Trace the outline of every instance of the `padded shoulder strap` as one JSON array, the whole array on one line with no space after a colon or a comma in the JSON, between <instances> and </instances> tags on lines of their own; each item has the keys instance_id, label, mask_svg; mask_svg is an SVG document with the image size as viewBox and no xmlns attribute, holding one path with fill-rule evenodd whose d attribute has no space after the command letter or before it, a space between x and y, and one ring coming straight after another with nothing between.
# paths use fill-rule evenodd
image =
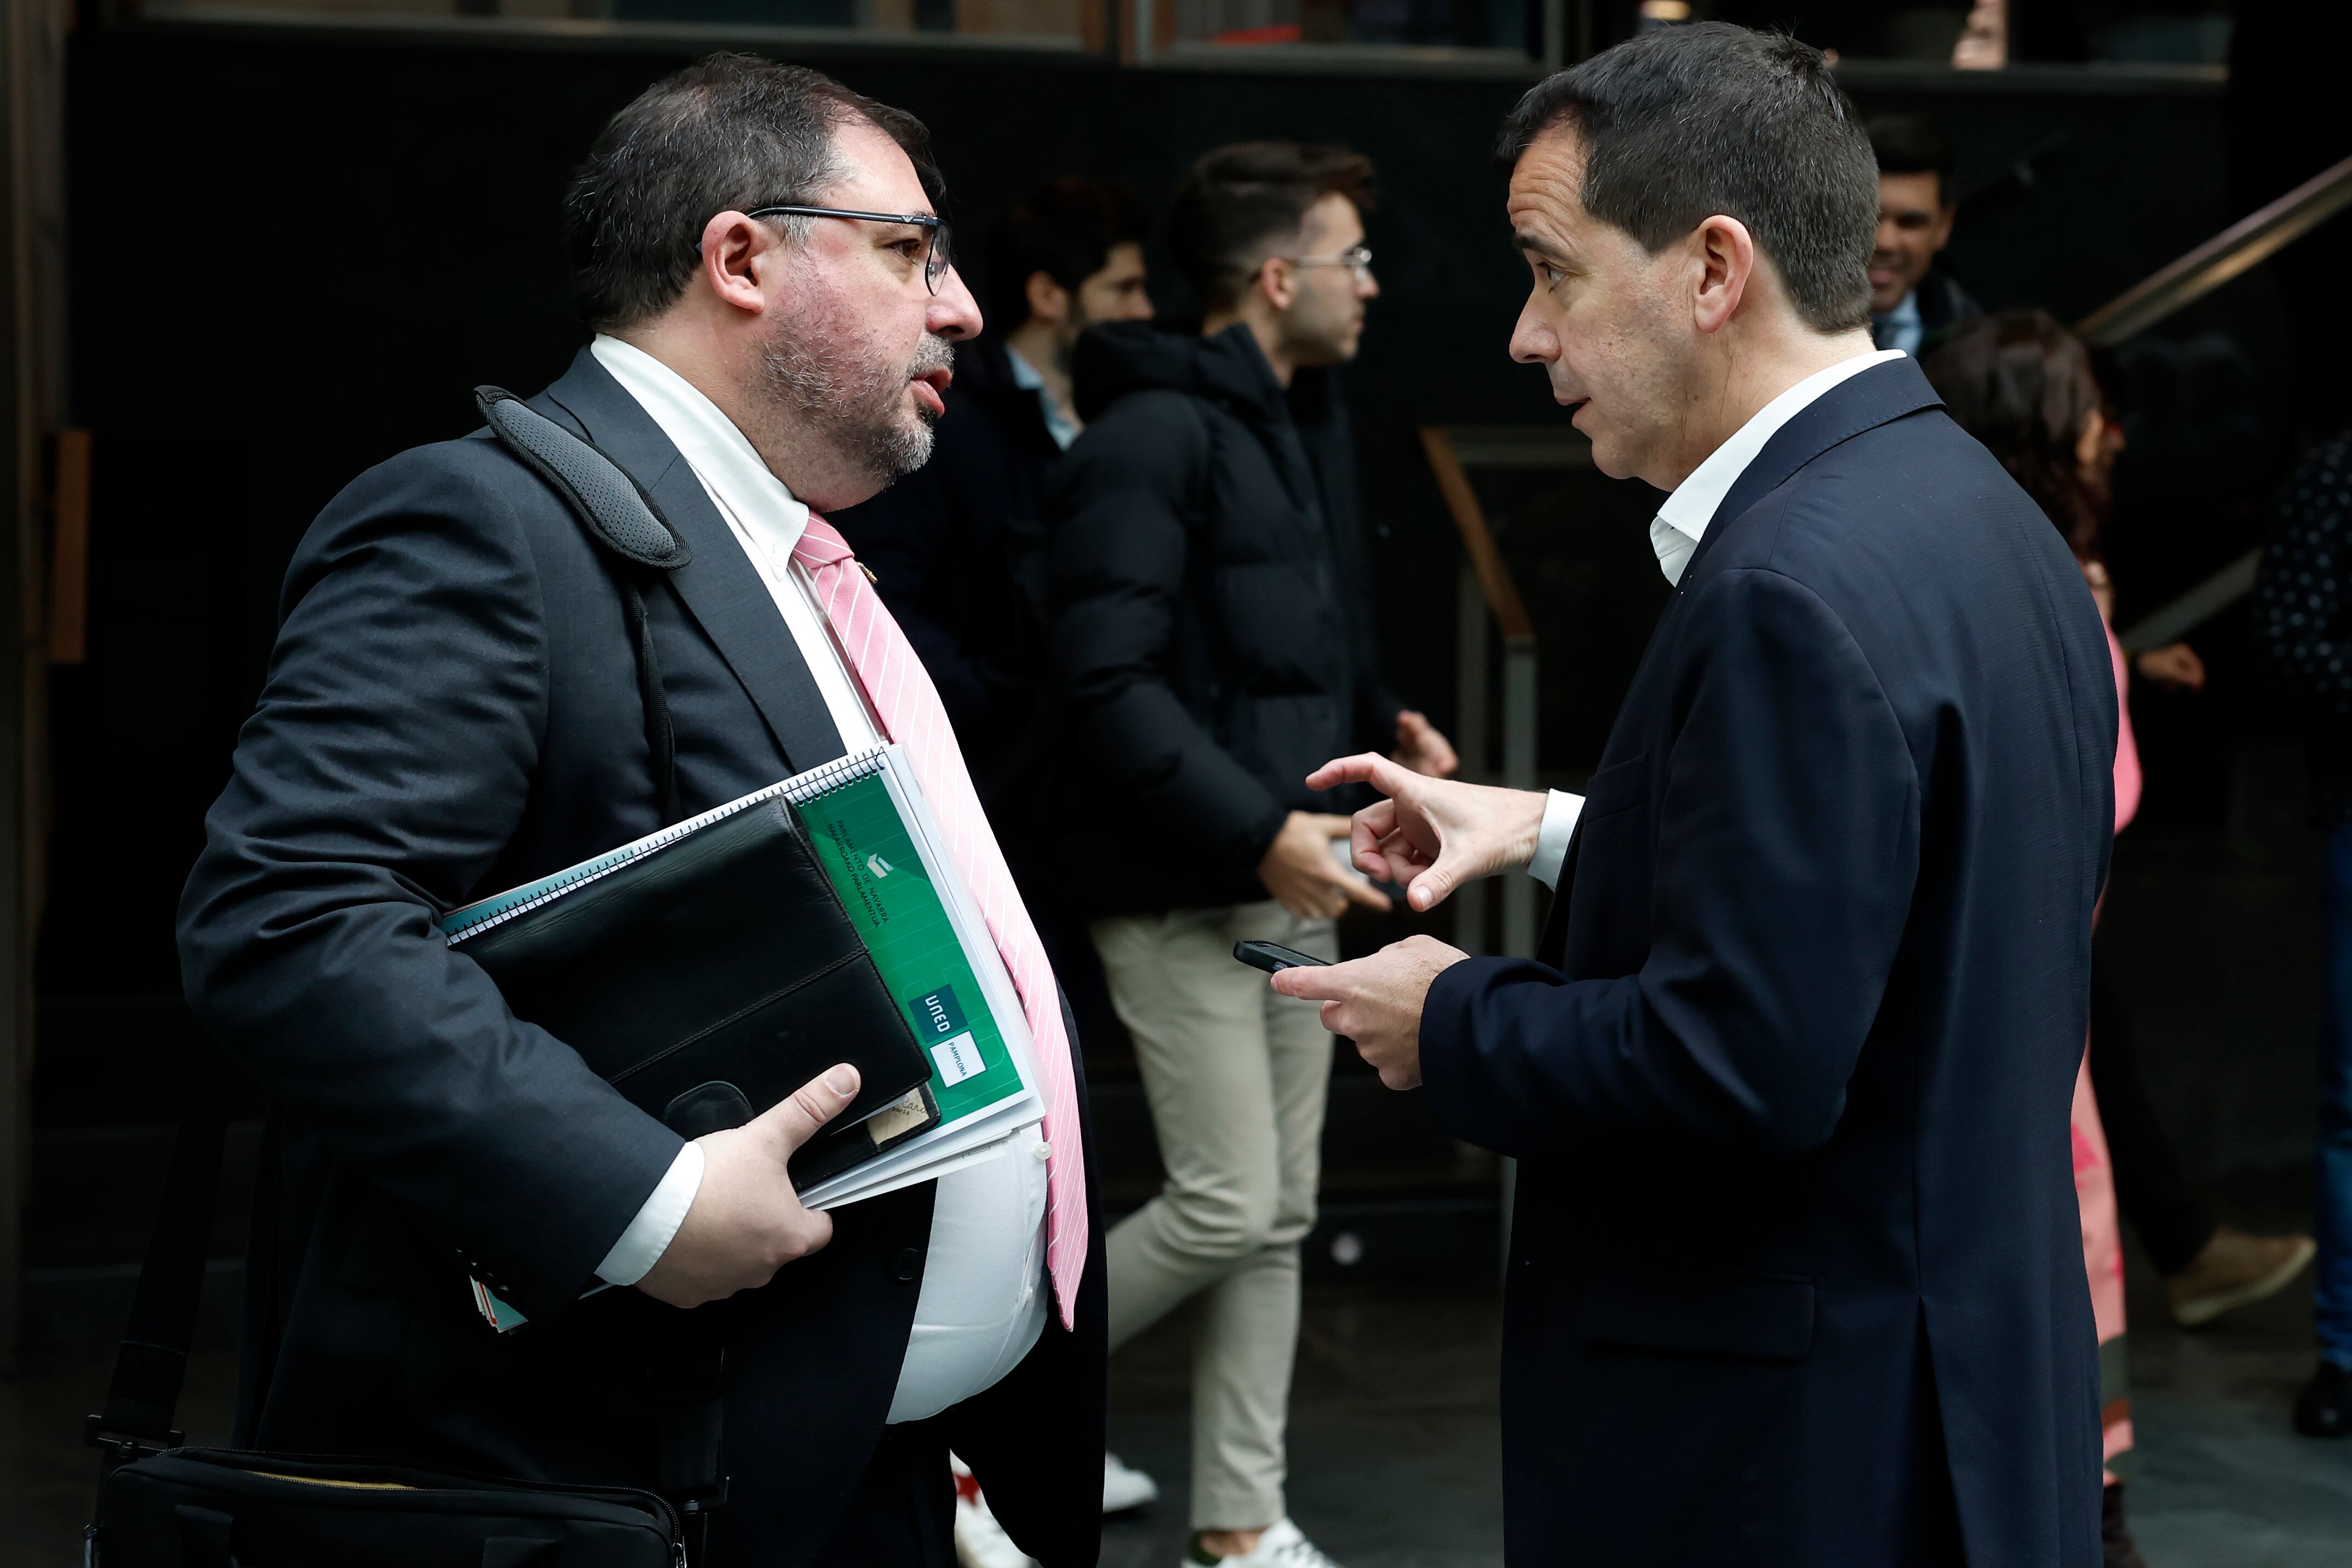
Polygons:
<instances>
[{"instance_id":1,"label":"padded shoulder strap","mask_svg":"<svg viewBox=\"0 0 2352 1568\"><path fill-rule=\"evenodd\" d=\"M563 498L583 529L614 564L636 653L646 734L665 826L680 819L674 733L640 578L648 570L666 572L690 563L692 552L635 480L596 447L503 389L488 385L476 388L477 405L501 443Z\"/></svg>"},{"instance_id":2,"label":"padded shoulder strap","mask_svg":"<svg viewBox=\"0 0 2352 1568\"><path fill-rule=\"evenodd\" d=\"M520 459L565 498L593 537L611 553L637 565L666 570L688 565L693 556L683 539L672 529L652 497L603 452L502 388L486 385L475 389L477 403L492 431Z\"/></svg>"}]
</instances>

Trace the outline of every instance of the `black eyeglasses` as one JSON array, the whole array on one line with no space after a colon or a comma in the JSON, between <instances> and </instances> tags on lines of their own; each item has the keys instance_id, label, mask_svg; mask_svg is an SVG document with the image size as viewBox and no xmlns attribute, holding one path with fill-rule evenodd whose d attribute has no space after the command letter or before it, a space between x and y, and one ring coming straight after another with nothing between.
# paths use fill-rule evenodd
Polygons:
<instances>
[{"instance_id":1,"label":"black eyeglasses","mask_svg":"<svg viewBox=\"0 0 2352 1568\"><path fill-rule=\"evenodd\" d=\"M952 267L950 225L939 215L929 214L891 214L796 204L783 204L759 208L745 214L752 218L797 215L867 221L916 226L927 231L927 248L923 257L924 277L929 291L936 296L946 275Z\"/></svg>"}]
</instances>

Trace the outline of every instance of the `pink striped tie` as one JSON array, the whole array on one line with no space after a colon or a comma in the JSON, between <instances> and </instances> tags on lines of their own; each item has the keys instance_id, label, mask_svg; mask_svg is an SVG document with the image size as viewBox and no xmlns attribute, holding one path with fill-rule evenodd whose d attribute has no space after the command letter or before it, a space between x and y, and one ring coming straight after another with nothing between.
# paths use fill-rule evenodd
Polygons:
<instances>
[{"instance_id":1,"label":"pink striped tie","mask_svg":"<svg viewBox=\"0 0 2352 1568\"><path fill-rule=\"evenodd\" d=\"M903 747L947 841L948 852L978 903L1018 993L1034 1045L1045 1107L1044 1129L1048 1153L1047 1261L1063 1324L1069 1329L1089 1240L1082 1151L1070 1046L1049 961L983 812L953 732L929 676L837 531L812 512L793 555L812 578L819 601L888 737Z\"/></svg>"}]
</instances>

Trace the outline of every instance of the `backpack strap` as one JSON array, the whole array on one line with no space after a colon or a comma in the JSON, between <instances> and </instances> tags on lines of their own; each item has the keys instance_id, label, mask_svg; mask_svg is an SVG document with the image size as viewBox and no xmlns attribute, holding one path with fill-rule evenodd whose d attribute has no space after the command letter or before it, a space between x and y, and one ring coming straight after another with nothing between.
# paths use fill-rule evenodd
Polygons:
<instances>
[{"instance_id":1,"label":"backpack strap","mask_svg":"<svg viewBox=\"0 0 2352 1568\"><path fill-rule=\"evenodd\" d=\"M562 497L615 573L636 655L646 737L665 826L679 819L674 732L644 599L643 583L691 562L692 553L641 486L597 447L504 389L488 385L475 388L475 401L494 435Z\"/></svg>"}]
</instances>

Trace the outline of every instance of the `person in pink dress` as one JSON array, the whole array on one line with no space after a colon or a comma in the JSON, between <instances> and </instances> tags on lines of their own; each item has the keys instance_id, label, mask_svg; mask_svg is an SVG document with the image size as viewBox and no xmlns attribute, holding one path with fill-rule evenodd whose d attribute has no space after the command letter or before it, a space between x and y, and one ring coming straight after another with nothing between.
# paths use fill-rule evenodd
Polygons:
<instances>
[{"instance_id":1,"label":"person in pink dress","mask_svg":"<svg viewBox=\"0 0 2352 1568\"><path fill-rule=\"evenodd\" d=\"M1964 323L1922 363L1952 417L1992 452L2066 538L2105 621L2120 713L2114 778L2115 829L2119 834L2138 810L2143 779L2127 704L2132 664L2113 630L2114 591L2101 553L2099 532L2107 509L2109 475L2121 444L2082 341L2043 311L2011 310ZM2146 1568L2125 1520L2122 1474L2133 1440L2126 1364L2124 1266L2116 1170L2092 1076L2088 1045L2073 1097L2071 1134L2085 1267L2100 1344L2103 1457L2106 1464L2103 1531L2108 1568ZM2142 672L2168 685L2201 688L2204 670L2192 649L2179 644L2141 656ZM2291 1258L2299 1269L2298 1238L2248 1238L2207 1222L2206 1250L2242 1251L2241 1242L2280 1250L2263 1266L2268 1273Z\"/></svg>"}]
</instances>

